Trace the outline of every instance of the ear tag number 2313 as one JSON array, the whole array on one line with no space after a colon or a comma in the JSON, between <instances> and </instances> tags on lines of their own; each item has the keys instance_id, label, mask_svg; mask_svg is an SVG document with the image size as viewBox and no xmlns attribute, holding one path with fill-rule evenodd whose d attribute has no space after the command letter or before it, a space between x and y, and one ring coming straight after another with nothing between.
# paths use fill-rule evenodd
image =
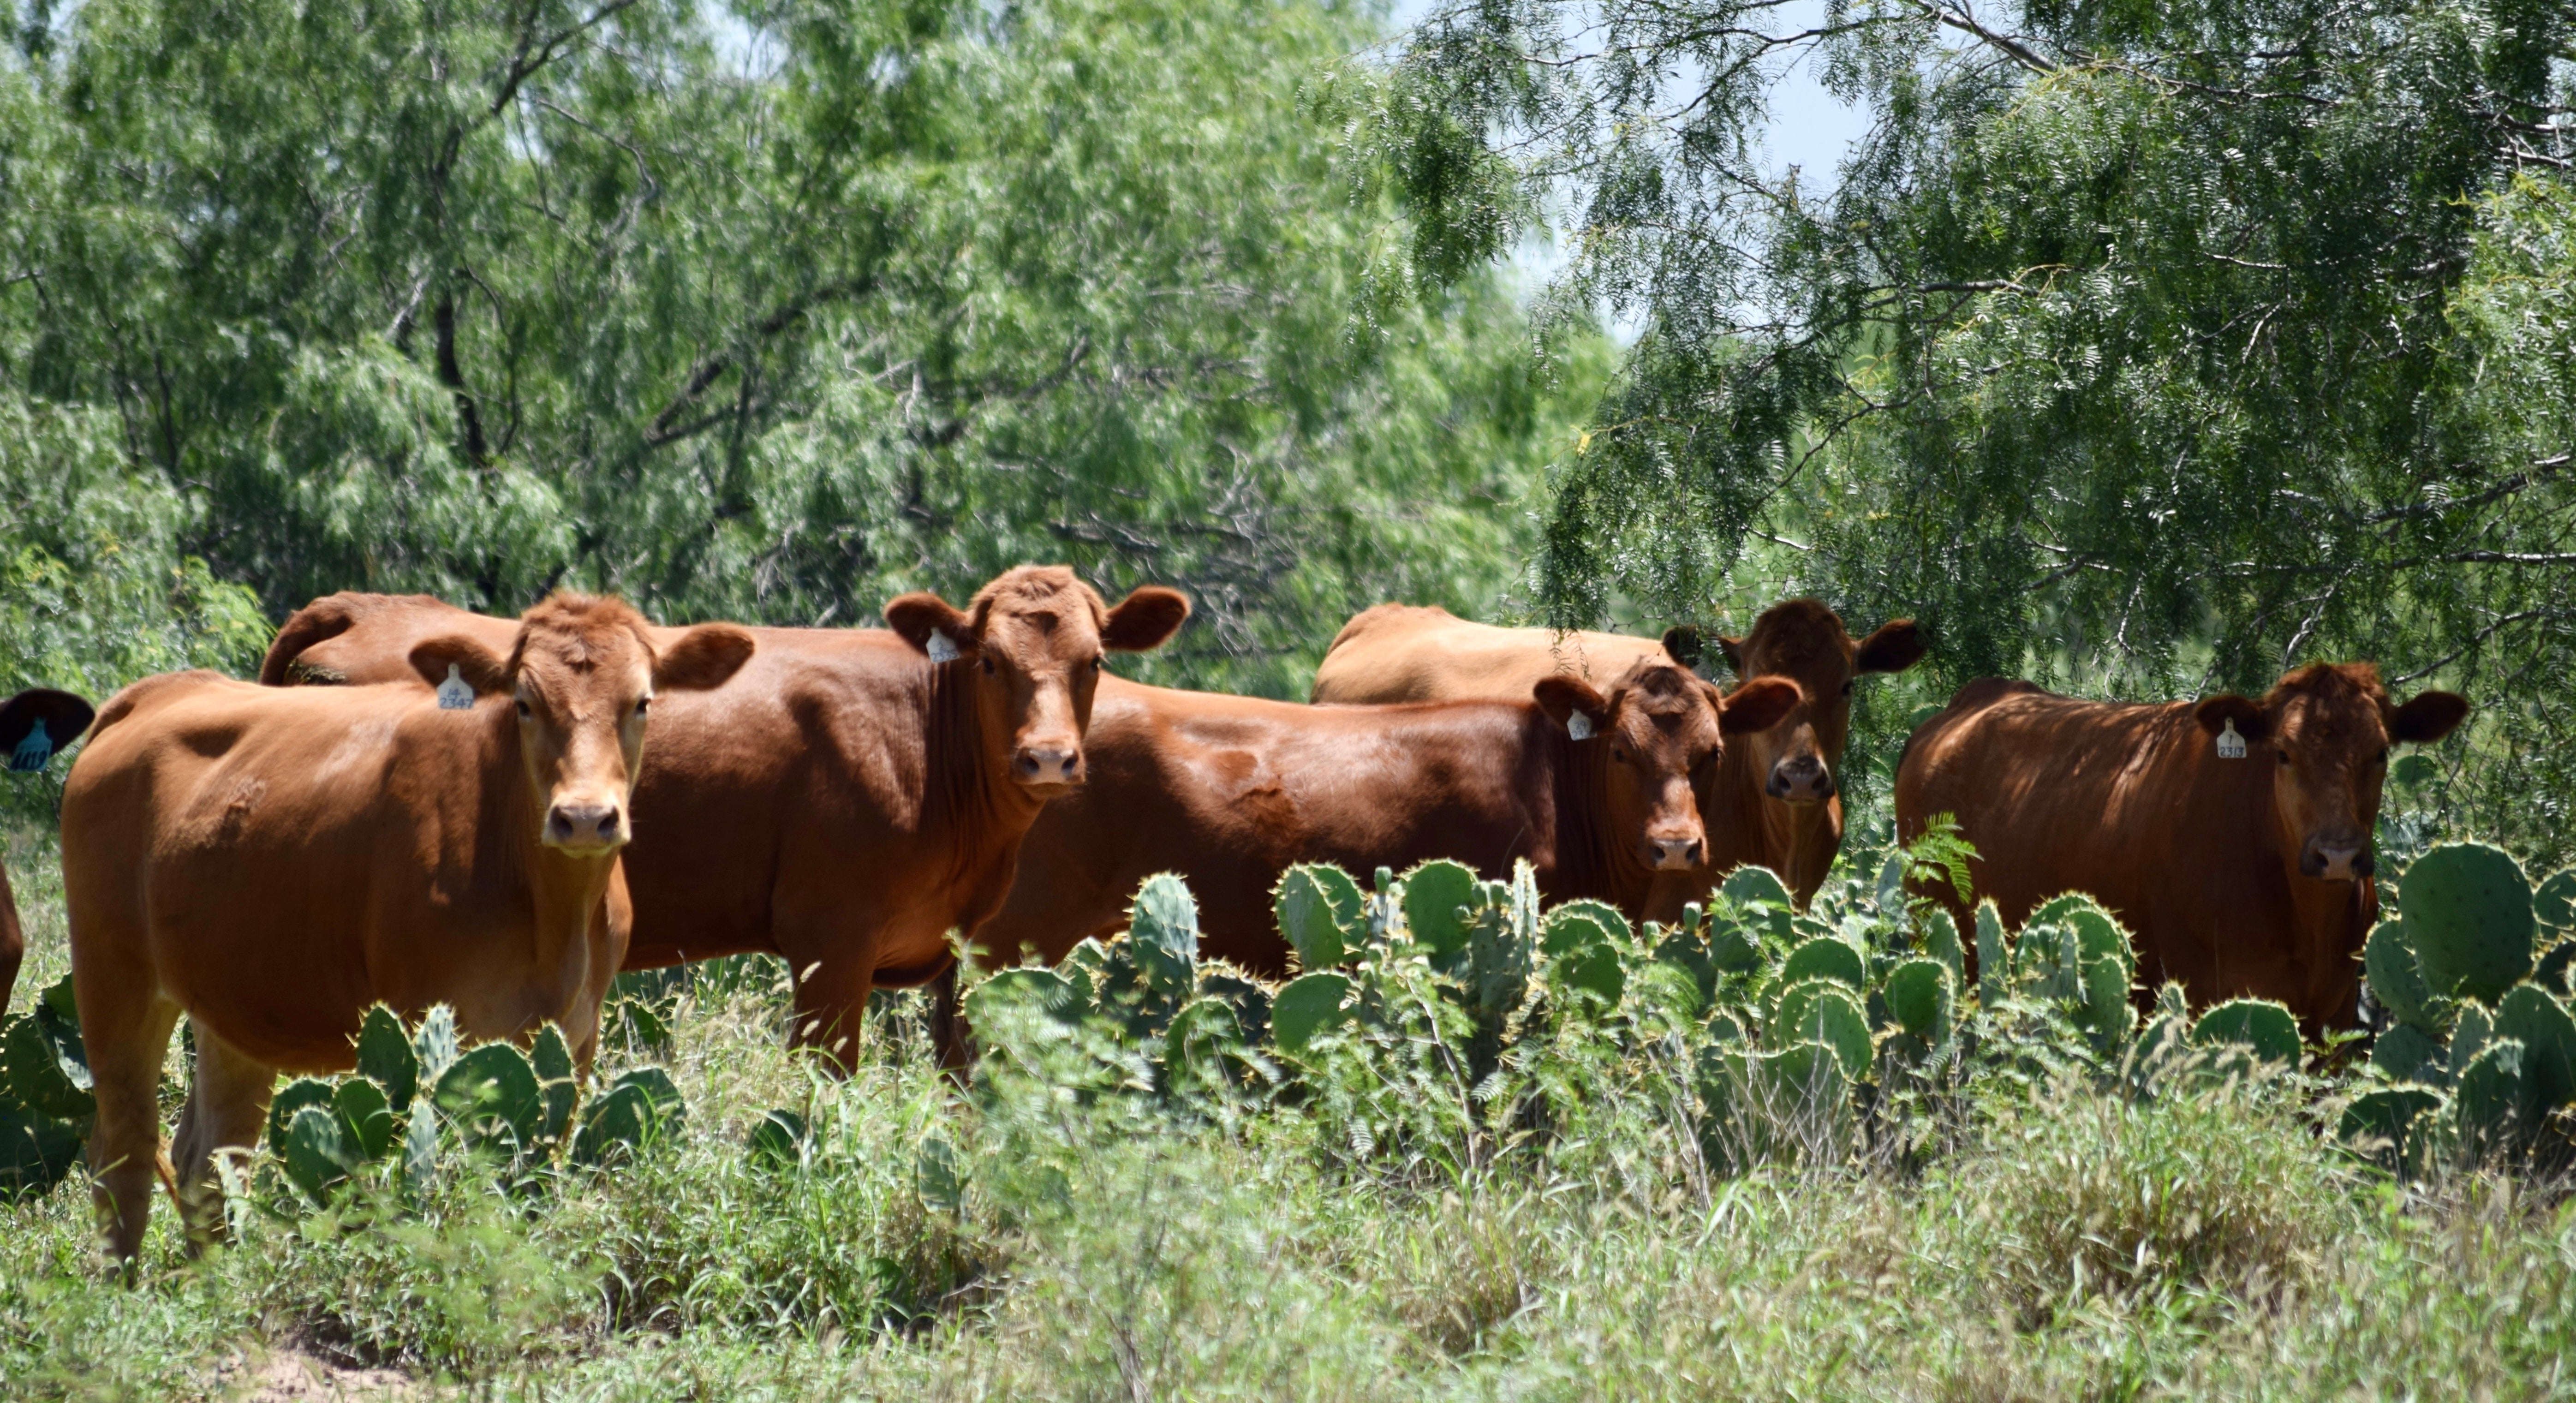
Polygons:
<instances>
[{"instance_id":1,"label":"ear tag number 2313","mask_svg":"<svg viewBox=\"0 0 2576 1403\"><path fill-rule=\"evenodd\" d=\"M2215 739L2215 748L2217 756L2222 759L2243 759L2248 751L2245 739L2236 731L2232 718L2227 718L2221 733Z\"/></svg>"},{"instance_id":2,"label":"ear tag number 2313","mask_svg":"<svg viewBox=\"0 0 2576 1403\"><path fill-rule=\"evenodd\" d=\"M437 686L435 693L439 709L444 710L469 710L474 706L475 696L474 688L462 678L457 664L451 663L448 667L447 678Z\"/></svg>"}]
</instances>

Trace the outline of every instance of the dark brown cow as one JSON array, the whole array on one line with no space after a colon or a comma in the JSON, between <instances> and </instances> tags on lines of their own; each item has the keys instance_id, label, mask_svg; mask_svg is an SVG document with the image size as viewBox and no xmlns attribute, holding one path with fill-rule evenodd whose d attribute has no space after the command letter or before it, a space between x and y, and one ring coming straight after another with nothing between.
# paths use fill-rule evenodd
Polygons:
<instances>
[{"instance_id":1,"label":"dark brown cow","mask_svg":"<svg viewBox=\"0 0 2576 1403\"><path fill-rule=\"evenodd\" d=\"M80 737L91 722L93 711L88 702L71 693L47 689L28 689L0 704L0 767L17 771L40 771L54 755ZM26 946L4 862L0 864L0 1014L6 1013Z\"/></svg>"},{"instance_id":2,"label":"dark brown cow","mask_svg":"<svg viewBox=\"0 0 2576 1403\"><path fill-rule=\"evenodd\" d=\"M1844 816L1835 776L1847 743L1853 682L1859 675L1902 671L1925 651L1912 620L1895 619L1855 642L1833 610L1813 599L1792 599L1766 609L1746 636L1718 640L1738 678L1784 677L1798 683L1805 701L1780 724L1729 748L1721 769L1699 789L1699 800L1713 849L1705 878L1685 899L1697 897L1726 872L1752 863L1778 872L1802 906L1819 889L1841 846ZM1312 699L1319 703L1517 699L1542 677L1563 674L1600 680L1675 646L1679 629L1658 640L1603 633L1504 628L1462 621L1437 608L1382 604L1353 617L1336 638L1319 668Z\"/></svg>"},{"instance_id":3,"label":"dark brown cow","mask_svg":"<svg viewBox=\"0 0 2576 1403\"><path fill-rule=\"evenodd\" d=\"M1183 873L1201 905L1202 951L1272 977L1286 972L1286 950L1272 915L1271 892L1286 866L1331 861L1359 874L1449 856L1498 878L1527 857L1548 897L1612 900L1634 916L1673 917L1646 905L1660 875L1704 865L1704 842L1689 777L1719 762L1726 736L1770 725L1798 702L1794 683L1761 678L1728 697L1671 662L1647 661L1605 691L1562 675L1537 682L1533 702L1319 707L1110 682L1103 685L1089 735L1094 777L1079 794L1050 806L1032 830L1010 898L976 943L1005 957L1027 951L1055 960L1084 937L1118 929L1128 901L1145 876L1168 869Z\"/></svg>"},{"instance_id":4,"label":"dark brown cow","mask_svg":"<svg viewBox=\"0 0 2576 1403\"><path fill-rule=\"evenodd\" d=\"M1021 840L1046 803L1083 783L1085 730L1106 650L1159 647L1184 621L1189 605L1173 590L1141 587L1114 609L1063 567L1020 567L989 582L963 611L929 594L906 594L885 607L892 630L749 629L760 651L724 690L664 705L634 799L640 830L624 861L637 915L625 966L639 969L743 952L778 952L796 976L796 1044L823 1047L847 1065L870 989L923 983L950 965L949 930L974 931L1007 893ZM432 630L497 623L426 598L340 595L317 601L286 623L263 668L263 681L393 678L408 641Z\"/></svg>"},{"instance_id":5,"label":"dark brown cow","mask_svg":"<svg viewBox=\"0 0 2576 1403\"><path fill-rule=\"evenodd\" d=\"M2042 901L2068 890L2092 894L2135 932L2142 1002L2166 979L2181 980L2195 1005L2248 996L2283 1001L2312 1034L2354 1023L2362 943L2375 914L2372 839L2391 742L2433 742L2452 732L2469 710L2462 697L2435 690L2393 707L2372 664L2314 665L2289 673L2260 701L2232 695L2158 705L2089 702L2053 695L2025 682L1990 679L1970 684L1911 737L1895 789L1899 837L1913 839L1935 814L1954 814L1979 855L1971 864L1973 887L2015 925ZM2244 742L2242 758L2223 758L2217 742L2230 727ZM1966 918L1952 891L1935 892Z\"/></svg>"},{"instance_id":6,"label":"dark brown cow","mask_svg":"<svg viewBox=\"0 0 2576 1403\"><path fill-rule=\"evenodd\" d=\"M461 634L423 640L409 654L419 677L461 683L433 694L417 686L276 691L197 671L145 679L110 698L65 785L62 840L75 993L98 1104L91 1153L114 1250L129 1259L140 1246L160 1151L156 1090L171 1028L184 1012L196 1033L197 1076L174 1148L187 1182L203 1183L214 1150L257 1140L277 1073L345 1070L365 1008L380 1000L410 1015L446 1002L469 1039L528 1037L547 1020L560 1024L586 1067L596 1045L599 1005L628 940L628 905L617 856L631 831L628 802L655 696L718 687L754 650L750 637L726 625L699 627L658 651L645 640L642 618L619 602L560 595L528 611L505 656Z\"/></svg>"}]
</instances>

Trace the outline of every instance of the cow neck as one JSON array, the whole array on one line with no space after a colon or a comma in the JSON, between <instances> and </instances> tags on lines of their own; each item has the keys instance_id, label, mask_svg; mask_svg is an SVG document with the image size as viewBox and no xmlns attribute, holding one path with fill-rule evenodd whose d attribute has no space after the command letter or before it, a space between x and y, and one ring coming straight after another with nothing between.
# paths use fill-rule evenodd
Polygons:
<instances>
[{"instance_id":1,"label":"cow neck","mask_svg":"<svg viewBox=\"0 0 2576 1403\"><path fill-rule=\"evenodd\" d=\"M540 974L563 968L571 946L587 941L591 921L604 899L618 860L616 850L601 856L575 856L540 841L545 803L528 782L517 721L510 706L491 706L484 782L493 786L482 808L500 822L506 860L525 875L530 901L530 969Z\"/></svg>"},{"instance_id":2,"label":"cow neck","mask_svg":"<svg viewBox=\"0 0 2576 1403\"><path fill-rule=\"evenodd\" d=\"M1025 833L1044 804L1009 777L1008 766L989 763L995 747L977 704L978 674L969 658L930 665L922 698L926 768L921 826L925 833L942 824L962 825L950 832L986 835L1007 845ZM964 844L951 844L962 862L972 859Z\"/></svg>"},{"instance_id":3,"label":"cow neck","mask_svg":"<svg viewBox=\"0 0 2576 1403\"><path fill-rule=\"evenodd\" d=\"M1577 742L1533 705L1531 712L1552 777L1553 834L1538 850L1552 854L1552 864L1533 858L1541 885L1553 901L1583 898L1605 900L1633 914L1645 901L1655 873L1631 856L1600 820L1608 800L1607 742Z\"/></svg>"}]
</instances>

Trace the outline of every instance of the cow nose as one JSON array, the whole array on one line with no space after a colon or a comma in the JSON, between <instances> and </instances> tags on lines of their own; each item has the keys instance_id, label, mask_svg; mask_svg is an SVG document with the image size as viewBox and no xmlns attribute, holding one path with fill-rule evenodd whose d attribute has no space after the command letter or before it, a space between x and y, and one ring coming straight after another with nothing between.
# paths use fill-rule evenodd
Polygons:
<instances>
[{"instance_id":1,"label":"cow nose","mask_svg":"<svg viewBox=\"0 0 2576 1403\"><path fill-rule=\"evenodd\" d=\"M2347 881L2371 875L2375 868L2374 856L2366 844L2346 845L2330 845L2312 842L2303 857L2302 868L2309 875L2336 881Z\"/></svg>"},{"instance_id":2,"label":"cow nose","mask_svg":"<svg viewBox=\"0 0 2576 1403\"><path fill-rule=\"evenodd\" d=\"M614 846L623 841L621 814L617 805L593 803L558 803L549 808L545 838L551 846L572 849L594 849Z\"/></svg>"},{"instance_id":3,"label":"cow nose","mask_svg":"<svg viewBox=\"0 0 2576 1403\"><path fill-rule=\"evenodd\" d=\"M1700 838L1650 838L1647 844L1651 865L1656 870L1686 870L1700 866L1703 844Z\"/></svg>"},{"instance_id":4,"label":"cow nose","mask_svg":"<svg viewBox=\"0 0 2576 1403\"><path fill-rule=\"evenodd\" d=\"M1831 773L1819 756L1802 755L1785 758L1774 767L1766 787L1772 797L1791 802L1820 802L1833 794L1834 785Z\"/></svg>"},{"instance_id":5,"label":"cow nose","mask_svg":"<svg viewBox=\"0 0 2576 1403\"><path fill-rule=\"evenodd\" d=\"M1033 785L1068 784L1078 782L1081 776L1081 755L1078 749L1056 746L1032 746L1019 749L1014 758L1014 774L1021 783Z\"/></svg>"}]
</instances>

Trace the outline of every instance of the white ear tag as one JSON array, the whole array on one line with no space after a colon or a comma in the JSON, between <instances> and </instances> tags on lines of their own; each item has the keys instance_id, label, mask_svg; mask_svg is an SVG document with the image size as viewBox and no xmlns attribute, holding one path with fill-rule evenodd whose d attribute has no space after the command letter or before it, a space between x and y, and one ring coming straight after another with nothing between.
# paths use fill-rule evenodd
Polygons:
<instances>
[{"instance_id":1,"label":"white ear tag","mask_svg":"<svg viewBox=\"0 0 2576 1403\"><path fill-rule=\"evenodd\" d=\"M930 634L926 650L929 660L935 663L943 663L955 660L961 656L961 652L943 631L933 629Z\"/></svg>"},{"instance_id":2,"label":"white ear tag","mask_svg":"<svg viewBox=\"0 0 2576 1403\"><path fill-rule=\"evenodd\" d=\"M471 710L475 700L474 689L461 678L459 665L450 663L446 680L439 684L435 693L439 708L443 710Z\"/></svg>"},{"instance_id":3,"label":"white ear tag","mask_svg":"<svg viewBox=\"0 0 2576 1403\"><path fill-rule=\"evenodd\" d=\"M2216 755L2222 759L2243 759L2247 752L2246 740L2235 730L2232 717L2223 722L2223 730L2215 739Z\"/></svg>"},{"instance_id":4,"label":"white ear tag","mask_svg":"<svg viewBox=\"0 0 2576 1403\"><path fill-rule=\"evenodd\" d=\"M1579 741L1591 738L1596 732L1592 720L1583 712L1577 710L1569 713L1567 720L1567 729L1572 739Z\"/></svg>"}]
</instances>

